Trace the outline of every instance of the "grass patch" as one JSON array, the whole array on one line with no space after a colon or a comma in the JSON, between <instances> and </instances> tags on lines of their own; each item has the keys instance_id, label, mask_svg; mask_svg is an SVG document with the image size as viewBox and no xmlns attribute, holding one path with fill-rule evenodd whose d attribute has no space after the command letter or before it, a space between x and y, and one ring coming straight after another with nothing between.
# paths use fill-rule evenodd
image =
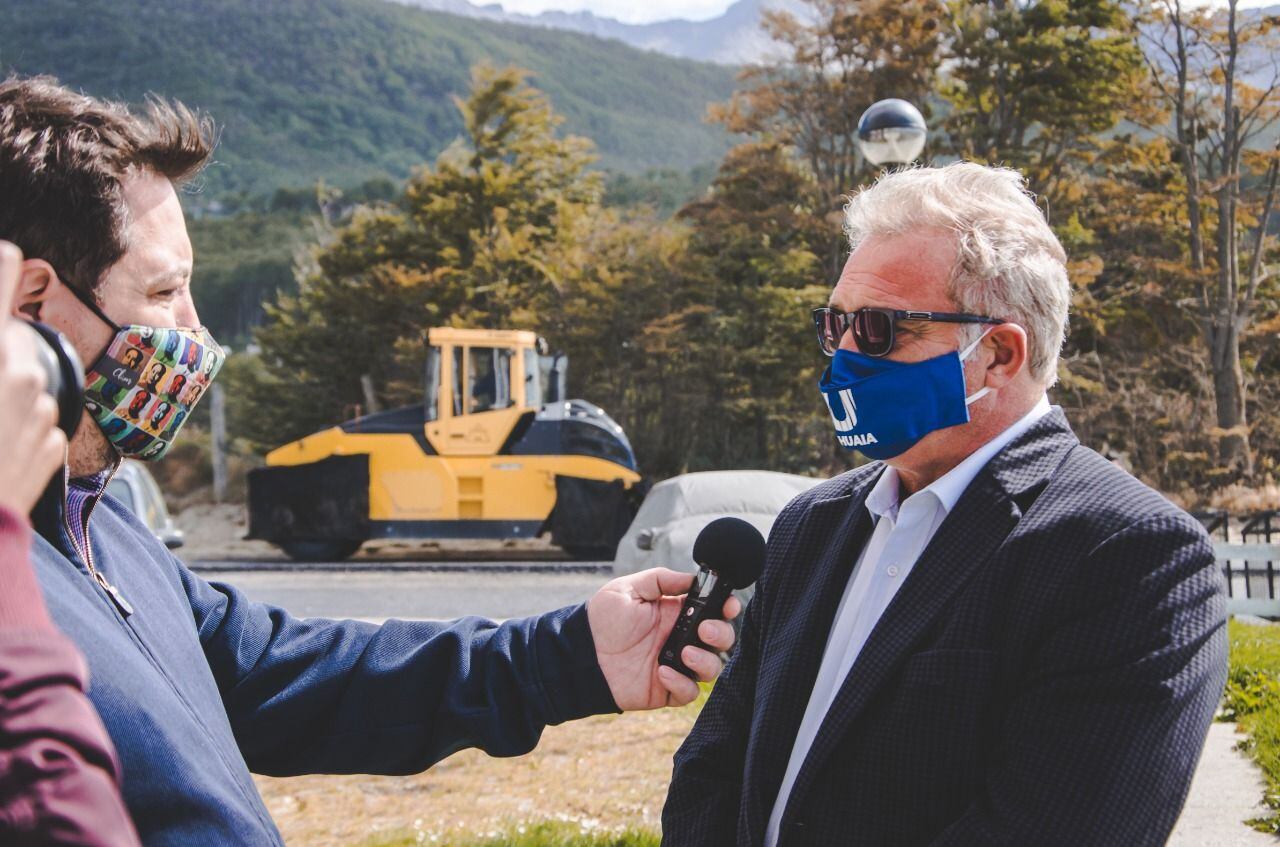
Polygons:
<instances>
[{"instance_id":1,"label":"grass patch","mask_svg":"<svg viewBox=\"0 0 1280 847\"><path fill-rule=\"evenodd\" d=\"M437 845L441 847L659 847L661 836L656 831L635 828L613 831L600 831L580 823L557 821L543 821L535 823L513 826L504 832L479 835L436 834L420 830L395 833L371 839L361 843L360 847L416 847L420 845Z\"/></svg>"},{"instance_id":2,"label":"grass patch","mask_svg":"<svg viewBox=\"0 0 1280 847\"><path fill-rule=\"evenodd\" d=\"M1255 625L1245 624L1233 620L1228 623L1230 644L1229 675L1224 696L1224 704L1220 720L1237 722L1248 738L1239 745L1259 764L1267 784L1265 803L1273 811L1267 816L1249 821L1254 828L1268 833L1280 833L1280 626Z\"/></svg>"},{"instance_id":3,"label":"grass patch","mask_svg":"<svg viewBox=\"0 0 1280 847\"><path fill-rule=\"evenodd\" d=\"M714 686L714 682L699 682L699 694L690 705L699 714L707 701Z\"/></svg>"}]
</instances>

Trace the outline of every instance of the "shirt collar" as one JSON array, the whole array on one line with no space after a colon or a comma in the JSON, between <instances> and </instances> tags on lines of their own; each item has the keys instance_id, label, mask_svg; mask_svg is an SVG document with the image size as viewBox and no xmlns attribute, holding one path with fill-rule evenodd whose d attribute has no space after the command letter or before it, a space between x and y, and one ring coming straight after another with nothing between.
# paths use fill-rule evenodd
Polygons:
<instances>
[{"instance_id":1,"label":"shirt collar","mask_svg":"<svg viewBox=\"0 0 1280 847\"><path fill-rule=\"evenodd\" d=\"M99 494L105 487L112 473L112 469L107 469L94 474L82 477L75 477L70 480L71 487L95 494Z\"/></svg>"},{"instance_id":2,"label":"shirt collar","mask_svg":"<svg viewBox=\"0 0 1280 847\"><path fill-rule=\"evenodd\" d=\"M980 470L1001 450L1051 410L1047 397L1043 395L1039 401L1027 414L980 447L940 478L907 499L935 497L945 513L949 513ZM876 519L888 515L896 520L899 506L900 489L898 473L894 468L887 466L866 498L866 507Z\"/></svg>"}]
</instances>

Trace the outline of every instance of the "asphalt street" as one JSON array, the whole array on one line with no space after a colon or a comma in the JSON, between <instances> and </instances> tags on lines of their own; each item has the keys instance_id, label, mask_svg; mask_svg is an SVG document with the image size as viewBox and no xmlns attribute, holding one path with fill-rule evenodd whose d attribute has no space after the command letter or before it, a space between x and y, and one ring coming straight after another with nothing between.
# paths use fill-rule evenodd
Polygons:
<instances>
[{"instance_id":1,"label":"asphalt street","mask_svg":"<svg viewBox=\"0 0 1280 847\"><path fill-rule=\"evenodd\" d=\"M234 569L234 563L222 563L210 568L194 567L207 580L233 584L253 599L279 605L297 617L356 618L377 621L393 618L416 619L449 619L469 615L500 619L532 615L586 600L613 575L602 566L573 565L571 570L548 569L545 563L506 563L500 568L474 569L463 566L437 566L430 570L405 566L382 569Z\"/></svg>"}]
</instances>

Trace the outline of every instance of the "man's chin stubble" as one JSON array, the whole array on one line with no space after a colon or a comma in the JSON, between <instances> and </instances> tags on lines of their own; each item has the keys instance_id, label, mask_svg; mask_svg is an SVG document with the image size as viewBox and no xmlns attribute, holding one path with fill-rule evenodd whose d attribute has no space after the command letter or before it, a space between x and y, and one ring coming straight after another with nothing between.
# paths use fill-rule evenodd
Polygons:
<instances>
[{"instance_id":1,"label":"man's chin stubble","mask_svg":"<svg viewBox=\"0 0 1280 847\"><path fill-rule=\"evenodd\" d=\"M68 468L72 478L88 476L98 473L113 466L117 460L118 454L91 418L86 413L69 446L68 453Z\"/></svg>"}]
</instances>

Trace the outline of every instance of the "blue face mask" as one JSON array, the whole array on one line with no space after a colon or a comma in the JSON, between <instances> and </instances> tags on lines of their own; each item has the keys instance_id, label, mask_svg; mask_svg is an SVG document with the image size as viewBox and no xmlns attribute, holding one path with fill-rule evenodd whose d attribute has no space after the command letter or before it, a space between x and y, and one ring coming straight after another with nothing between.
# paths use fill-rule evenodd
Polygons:
<instances>
[{"instance_id":1,"label":"blue face mask","mask_svg":"<svg viewBox=\"0 0 1280 847\"><path fill-rule=\"evenodd\" d=\"M919 362L906 363L871 357L844 349L837 350L819 385L833 419L837 441L847 449L856 449L873 460L889 459L908 450L930 432L969 422L968 406L990 391L988 386L966 398L963 363L986 334L985 333L961 351L955 351Z\"/></svg>"}]
</instances>

